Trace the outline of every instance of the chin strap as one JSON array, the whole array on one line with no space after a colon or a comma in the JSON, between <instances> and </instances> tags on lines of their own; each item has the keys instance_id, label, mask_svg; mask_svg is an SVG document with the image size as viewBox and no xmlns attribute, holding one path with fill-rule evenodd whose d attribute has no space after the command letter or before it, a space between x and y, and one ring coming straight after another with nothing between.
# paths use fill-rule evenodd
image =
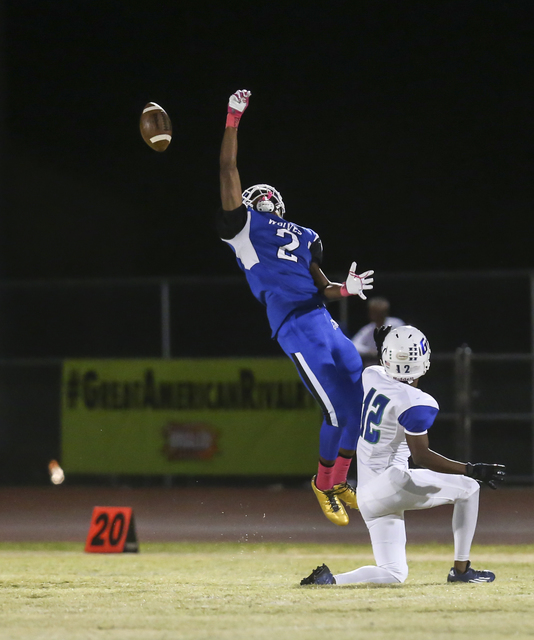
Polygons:
<instances>
[{"instance_id":1,"label":"chin strap","mask_svg":"<svg viewBox=\"0 0 534 640\"><path fill-rule=\"evenodd\" d=\"M270 200L273 196L273 192L269 191L267 195L264 196L257 202L256 207L257 211L262 212L267 212L271 213L275 211L275 204Z\"/></svg>"}]
</instances>

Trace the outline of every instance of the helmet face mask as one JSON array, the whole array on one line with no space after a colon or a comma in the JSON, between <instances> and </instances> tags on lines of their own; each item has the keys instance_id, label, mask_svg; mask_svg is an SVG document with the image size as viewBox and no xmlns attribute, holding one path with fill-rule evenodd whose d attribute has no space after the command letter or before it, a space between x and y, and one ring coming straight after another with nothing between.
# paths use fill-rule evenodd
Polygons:
<instances>
[{"instance_id":1,"label":"helmet face mask","mask_svg":"<svg viewBox=\"0 0 534 640\"><path fill-rule=\"evenodd\" d=\"M430 358L431 350L427 339L421 331L410 325L405 325L391 331L384 340L380 356L381 362L389 376L394 379L403 382L411 383L426 373L430 366Z\"/></svg>"},{"instance_id":2,"label":"helmet face mask","mask_svg":"<svg viewBox=\"0 0 534 640\"><path fill-rule=\"evenodd\" d=\"M280 193L270 185L264 184L258 184L248 188L243 192L242 197L243 204L256 210L255 211L272 213L284 218L285 210L285 206Z\"/></svg>"}]
</instances>

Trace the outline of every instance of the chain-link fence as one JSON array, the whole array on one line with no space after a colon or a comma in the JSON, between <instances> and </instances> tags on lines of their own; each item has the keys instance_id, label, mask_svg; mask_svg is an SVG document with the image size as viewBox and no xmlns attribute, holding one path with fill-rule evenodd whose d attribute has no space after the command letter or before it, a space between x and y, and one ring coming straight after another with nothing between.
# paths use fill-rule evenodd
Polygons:
<instances>
[{"instance_id":1,"label":"chain-link fence","mask_svg":"<svg viewBox=\"0 0 534 640\"><path fill-rule=\"evenodd\" d=\"M0 481L38 481L45 476L46 462L60 453L60 421L61 365L64 358L129 358L284 357L278 345L272 340L263 308L251 295L243 276L228 278L196 278L0 283ZM441 410L431 436L432 447L455 458L505 462L514 481L534 482L534 384L532 351L533 337L533 274L529 272L443 273L418 274L377 274L374 294L386 297L391 303L391 314L425 331L432 348L432 367L421 385L438 400ZM331 311L349 337L368 321L366 304L357 298L330 305Z\"/></svg>"}]
</instances>

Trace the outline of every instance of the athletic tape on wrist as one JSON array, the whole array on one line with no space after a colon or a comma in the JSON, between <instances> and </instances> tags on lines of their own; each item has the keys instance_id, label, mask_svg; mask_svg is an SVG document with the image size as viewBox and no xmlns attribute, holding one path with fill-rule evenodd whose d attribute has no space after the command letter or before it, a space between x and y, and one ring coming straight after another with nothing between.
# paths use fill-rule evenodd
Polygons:
<instances>
[{"instance_id":1,"label":"athletic tape on wrist","mask_svg":"<svg viewBox=\"0 0 534 640\"><path fill-rule=\"evenodd\" d=\"M228 112L227 115L226 123L226 127L238 128L239 122L242 114L240 112L239 114L233 113Z\"/></svg>"},{"instance_id":2,"label":"athletic tape on wrist","mask_svg":"<svg viewBox=\"0 0 534 640\"><path fill-rule=\"evenodd\" d=\"M341 286L340 291L340 295L343 297L348 297L352 295L352 294L349 293L346 284L346 282L344 282Z\"/></svg>"}]
</instances>

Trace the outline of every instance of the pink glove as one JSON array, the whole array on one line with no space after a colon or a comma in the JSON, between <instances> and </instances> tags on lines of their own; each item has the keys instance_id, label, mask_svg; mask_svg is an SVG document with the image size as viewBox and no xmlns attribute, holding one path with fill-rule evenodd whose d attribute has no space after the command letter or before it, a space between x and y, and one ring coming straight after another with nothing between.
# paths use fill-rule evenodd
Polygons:
<instances>
[{"instance_id":1,"label":"pink glove","mask_svg":"<svg viewBox=\"0 0 534 640\"><path fill-rule=\"evenodd\" d=\"M341 296L346 297L354 295L357 295L365 301L367 298L363 291L372 289L374 280L371 276L375 273L371 270L367 271L360 275L356 274L357 263L353 261L347 279L343 284L340 291Z\"/></svg>"},{"instance_id":2,"label":"pink glove","mask_svg":"<svg viewBox=\"0 0 534 640\"><path fill-rule=\"evenodd\" d=\"M229 99L227 113L226 127L230 127L237 128L241 117L248 106L250 96L251 92L247 90L237 90Z\"/></svg>"}]
</instances>

